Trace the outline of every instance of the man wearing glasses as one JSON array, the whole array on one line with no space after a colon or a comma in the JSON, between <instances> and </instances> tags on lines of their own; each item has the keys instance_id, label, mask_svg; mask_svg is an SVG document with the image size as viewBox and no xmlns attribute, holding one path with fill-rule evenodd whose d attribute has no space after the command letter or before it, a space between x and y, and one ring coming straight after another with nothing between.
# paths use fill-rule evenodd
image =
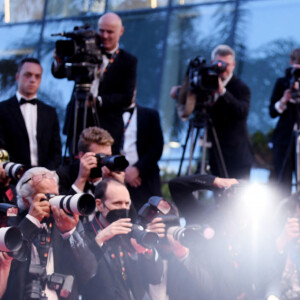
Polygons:
<instances>
[{"instance_id":1,"label":"man wearing glasses","mask_svg":"<svg viewBox=\"0 0 300 300\"><path fill-rule=\"evenodd\" d=\"M48 286L42 283L41 276L33 275L33 272L28 269L34 265L39 265L49 275L55 272L64 275L71 275L75 277L72 289L69 292L67 299L78 299L78 284L84 284L84 280L88 280L96 272L94 267L95 262L93 257L81 238L80 231L81 226L78 215L69 216L61 209L51 206L47 198L46 194L51 194L58 195L58 178L55 172L41 167L28 169L17 184L18 204L21 220L19 227L23 235L23 240L28 241L28 247L27 260L22 262L13 260L12 266L6 293L3 299L27 299L25 294L38 284L32 280L37 280L41 285L40 295L48 297L48 299L61 299L60 294Z\"/></svg>"}]
</instances>

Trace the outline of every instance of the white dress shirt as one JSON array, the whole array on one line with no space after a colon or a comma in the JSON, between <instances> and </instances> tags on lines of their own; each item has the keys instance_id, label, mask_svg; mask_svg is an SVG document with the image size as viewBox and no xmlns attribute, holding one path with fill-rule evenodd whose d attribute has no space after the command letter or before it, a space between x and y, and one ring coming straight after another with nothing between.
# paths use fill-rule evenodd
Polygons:
<instances>
[{"instance_id":1,"label":"white dress shirt","mask_svg":"<svg viewBox=\"0 0 300 300\"><path fill-rule=\"evenodd\" d=\"M20 109L24 119L29 139L30 151L30 155L31 165L34 166L38 166L38 155L37 134L37 105L28 104L24 104L20 106ZM17 91L16 96L19 103L21 98L23 98L26 100L30 100L25 97L18 92L20 91ZM34 97L30 99L36 98L36 94L35 96Z\"/></svg>"}]
</instances>

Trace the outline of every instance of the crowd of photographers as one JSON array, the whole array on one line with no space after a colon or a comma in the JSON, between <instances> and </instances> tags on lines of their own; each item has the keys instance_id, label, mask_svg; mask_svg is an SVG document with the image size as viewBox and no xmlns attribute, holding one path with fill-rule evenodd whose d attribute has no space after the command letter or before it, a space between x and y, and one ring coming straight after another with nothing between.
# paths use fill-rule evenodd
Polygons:
<instances>
[{"instance_id":1,"label":"crowd of photographers","mask_svg":"<svg viewBox=\"0 0 300 300\"><path fill-rule=\"evenodd\" d=\"M52 72L55 77L73 79L76 84L72 98L68 106L65 126L70 154L78 156L71 163L61 165L61 146L57 116L54 108L36 99L42 75L42 68L38 59L28 58L21 61L16 77L18 86L16 95L0 104L0 299L28 300L32 299L135 300L173 300L192 299L219 300L300 299L299 261L300 209L298 193L283 202L277 211L269 209L265 215L250 211L249 202L241 201L247 181L239 180L249 178L252 156L246 124L251 92L244 83L233 75L235 64L235 52L227 45L220 45L212 53L213 64L208 66L198 58L192 62L183 85L172 88L172 97L178 98L179 111L185 119L188 113L181 110L190 99L196 115L204 110L210 115L219 139L213 142L213 153L210 157L213 175L191 175L174 178L168 183L173 202L161 198L157 162L161 157L163 140L157 112L143 108L135 103L136 69L136 58L119 48L119 40L124 31L121 19L116 14L108 13L100 18L98 24L99 35L81 29L64 35L77 41L83 39L101 43L101 49L92 44L88 54L101 55L101 60L87 60L86 52L71 62L64 60L66 43L59 42L55 51ZM287 87L282 98L274 105L277 113L282 114L291 109L292 95ZM215 199L208 204L200 203L195 194L201 190L213 190ZM216 81L203 81L207 70L216 72ZM185 86L197 68L191 89ZM89 97L81 90L87 83L90 89ZM147 201L135 199L140 194L147 195ZM87 114L81 103L87 100ZM95 115L101 118L95 125Z\"/></svg>"}]
</instances>

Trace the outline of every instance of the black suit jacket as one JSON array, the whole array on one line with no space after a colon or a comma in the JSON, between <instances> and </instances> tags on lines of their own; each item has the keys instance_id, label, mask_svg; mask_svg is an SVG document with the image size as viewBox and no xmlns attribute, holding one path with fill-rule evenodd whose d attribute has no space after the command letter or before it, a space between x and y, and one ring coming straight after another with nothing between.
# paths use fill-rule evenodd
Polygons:
<instances>
[{"instance_id":1,"label":"black suit jacket","mask_svg":"<svg viewBox=\"0 0 300 300\"><path fill-rule=\"evenodd\" d=\"M28 135L23 116L22 115L17 98L15 96L0 103L0 146L8 151L12 162L24 164L25 166L29 167L31 166L30 155L30 148ZM49 169L56 169L59 165L61 161L61 145L59 125L56 109L38 100L37 103L37 132L38 154L38 164Z\"/></svg>"},{"instance_id":2,"label":"black suit jacket","mask_svg":"<svg viewBox=\"0 0 300 300\"><path fill-rule=\"evenodd\" d=\"M113 153L119 153L121 145L123 130L122 110L131 104L136 83L136 78L137 58L125 51L121 49L116 57L114 62L110 65L105 73L103 80L99 86L99 96L101 96L103 105L100 107L98 102L97 105L97 111L101 127L109 131L114 139ZM75 98L73 96L67 107L67 108L63 133L69 136L73 136L74 115L75 105ZM87 127L95 125L91 111L92 110L88 110L87 115ZM60 78L65 77L64 71L61 69L55 72L54 72L52 68L52 72L55 77ZM78 124L78 136L82 129L81 124ZM83 115L83 109L78 113Z\"/></svg>"},{"instance_id":3,"label":"black suit jacket","mask_svg":"<svg viewBox=\"0 0 300 300\"><path fill-rule=\"evenodd\" d=\"M125 241L128 236L120 235L113 238L104 243L100 248L95 241L95 236L99 229L99 224L96 220L98 213L91 222L85 225L85 229L87 241L98 262L97 267L97 274L85 286L82 299L87 300L93 299L94 300L131 300L128 292L130 287L133 295L133 299L138 300L150 300L148 293L149 284L160 284L163 270L162 262L157 253L150 258L145 257L145 255L135 253L125 244L129 243L129 239ZM122 275L122 264L118 254L123 251L123 259L125 271L127 278L125 281ZM157 251L153 250L154 254Z\"/></svg>"},{"instance_id":4,"label":"black suit jacket","mask_svg":"<svg viewBox=\"0 0 300 300\"><path fill-rule=\"evenodd\" d=\"M226 93L222 96L220 96L212 107L211 114L212 121L215 128L224 158L227 169L230 177L234 176L238 169L248 166L250 167L253 161L253 157L250 140L247 127L247 120L250 104L250 90L242 81L233 75L226 87ZM214 164L217 157L213 156L212 158ZM213 175L220 175L216 170Z\"/></svg>"},{"instance_id":5,"label":"black suit jacket","mask_svg":"<svg viewBox=\"0 0 300 300\"><path fill-rule=\"evenodd\" d=\"M139 170L142 181L141 187L135 188L128 186L132 199L136 209L140 208L142 204L146 203L149 197L154 196L161 196L161 186L158 162L161 157L163 149L163 136L158 112L153 109L147 108L137 105L137 141L136 145L138 156L138 160L134 165Z\"/></svg>"},{"instance_id":6,"label":"black suit jacket","mask_svg":"<svg viewBox=\"0 0 300 300\"><path fill-rule=\"evenodd\" d=\"M79 223L73 235L76 236L71 246L69 239L63 239L58 229L54 223L51 236L53 250L54 266L54 272L66 275L73 275L75 280L73 286L71 294L65 299L74 300L78 299L79 288L84 285L87 281L95 275L96 271L96 262L92 253L84 242L84 232L81 223ZM2 300L20 300L25 299L25 292L26 284L30 283L29 268L31 260L32 243L34 243L39 233L40 229L28 219L25 216L18 226L23 235L23 239L28 242L28 246L27 260L23 262L13 260L8 282L7 289L5 294ZM57 297L61 300L66 298Z\"/></svg>"},{"instance_id":7,"label":"black suit jacket","mask_svg":"<svg viewBox=\"0 0 300 300\"><path fill-rule=\"evenodd\" d=\"M271 117L274 118L280 117L274 131L272 138L273 143L283 147L287 147L291 143L293 135L293 127L297 120L297 105L288 101L287 105L287 109L281 114L275 109L276 102L280 100L283 95L285 90L289 88L290 82L290 76L284 76L286 77L278 78L273 89L272 94L270 101L269 112Z\"/></svg>"}]
</instances>

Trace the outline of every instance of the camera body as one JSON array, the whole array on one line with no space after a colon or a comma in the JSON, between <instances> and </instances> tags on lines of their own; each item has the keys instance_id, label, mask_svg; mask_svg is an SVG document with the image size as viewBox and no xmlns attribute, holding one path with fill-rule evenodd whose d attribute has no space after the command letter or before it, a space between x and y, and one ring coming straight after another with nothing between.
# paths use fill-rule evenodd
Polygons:
<instances>
[{"instance_id":1,"label":"camera body","mask_svg":"<svg viewBox=\"0 0 300 300\"><path fill-rule=\"evenodd\" d=\"M58 273L53 273L50 275L46 275L46 268L40 265L36 264L31 264L29 268L29 273L33 279L30 283L26 285L25 297L24 299L28 300L37 299L41 299L46 300L47 298L43 291L47 283L48 288L59 292L60 297L65 298L69 296L71 292L73 287L74 277L71 275L66 275Z\"/></svg>"},{"instance_id":2,"label":"camera body","mask_svg":"<svg viewBox=\"0 0 300 300\"><path fill-rule=\"evenodd\" d=\"M100 46L100 38L96 31L89 29L89 25L85 25L83 26L76 26L73 31L69 32L64 32L51 35L54 36L62 36L68 38L65 40L60 40L56 41L56 55L65 63L66 77L70 80L74 80L78 83L90 83L94 78L94 70L96 66L102 64L102 52Z\"/></svg>"},{"instance_id":3,"label":"camera body","mask_svg":"<svg viewBox=\"0 0 300 300\"><path fill-rule=\"evenodd\" d=\"M102 173L101 168L105 165L110 171L114 172L118 172L123 171L128 167L129 163L123 155L114 155L112 156L106 155L102 153L98 153L97 155L96 153L97 163L97 167L91 170L90 174L90 178L97 178L102 177Z\"/></svg>"},{"instance_id":4,"label":"camera body","mask_svg":"<svg viewBox=\"0 0 300 300\"><path fill-rule=\"evenodd\" d=\"M227 64L221 61L217 61L211 64L206 64L206 60L201 56L197 56L197 57L191 60L189 64L188 70L189 80L191 91L195 93L204 92L212 92L217 91L219 86L218 79L221 73L222 73L226 70Z\"/></svg>"}]
</instances>

